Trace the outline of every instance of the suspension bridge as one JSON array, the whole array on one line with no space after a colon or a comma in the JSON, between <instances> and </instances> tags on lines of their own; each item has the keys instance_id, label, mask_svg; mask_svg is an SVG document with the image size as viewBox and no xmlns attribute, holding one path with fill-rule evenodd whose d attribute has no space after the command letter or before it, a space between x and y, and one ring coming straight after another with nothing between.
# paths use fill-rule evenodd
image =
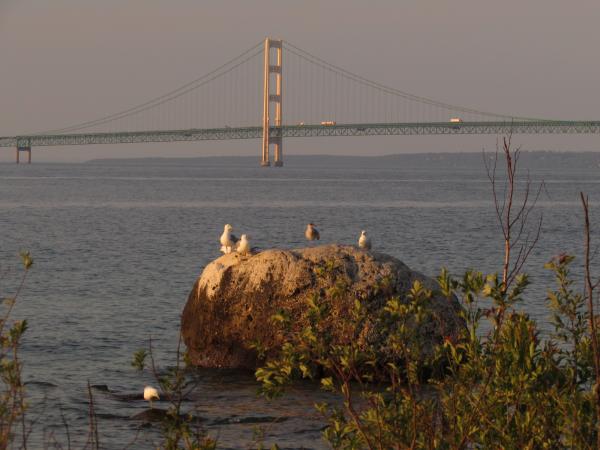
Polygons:
<instances>
[{"instance_id":1,"label":"suspension bridge","mask_svg":"<svg viewBox=\"0 0 600 450\"><path fill-rule=\"evenodd\" d=\"M600 121L559 121L494 113L446 103L408 93L365 78L326 61L288 42L267 38L214 70L176 89L132 107L88 121L57 129L15 136L0 137L0 147L11 147L15 149L17 164L24 151L30 164L32 147L78 145L245 139L262 139L261 166L283 166L283 138L303 137L396 135L485 134L600 133ZM284 98L286 107L283 115Z\"/></svg>"}]
</instances>

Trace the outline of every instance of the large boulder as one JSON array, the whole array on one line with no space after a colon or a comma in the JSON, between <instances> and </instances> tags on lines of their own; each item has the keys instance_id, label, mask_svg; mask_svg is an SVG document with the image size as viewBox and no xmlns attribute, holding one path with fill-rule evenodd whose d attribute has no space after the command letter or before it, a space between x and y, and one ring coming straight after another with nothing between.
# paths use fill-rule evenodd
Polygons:
<instances>
[{"instance_id":1,"label":"large boulder","mask_svg":"<svg viewBox=\"0 0 600 450\"><path fill-rule=\"evenodd\" d=\"M293 326L301 327L306 323L307 297L317 292L323 293L337 281L344 280L347 289L342 301L352 305L355 299L360 299L375 317L390 297L397 296L402 299L417 279L433 291L437 285L435 281L409 268L399 260L386 254L366 251L351 246L328 245L292 250L270 249L247 257L234 253L224 255L207 265L191 291L182 316L182 336L193 364L202 367L244 368L255 369L259 364L256 352L252 348L252 342L260 342L270 348L277 348L281 336L271 322L272 316L283 309L292 317ZM460 306L457 300L435 295L430 303L433 320L415 330L422 336L424 345L430 348L445 337L455 337L464 325L459 316ZM366 321L361 336L377 336L376 320ZM325 269L334 276L322 276Z\"/></svg>"}]
</instances>

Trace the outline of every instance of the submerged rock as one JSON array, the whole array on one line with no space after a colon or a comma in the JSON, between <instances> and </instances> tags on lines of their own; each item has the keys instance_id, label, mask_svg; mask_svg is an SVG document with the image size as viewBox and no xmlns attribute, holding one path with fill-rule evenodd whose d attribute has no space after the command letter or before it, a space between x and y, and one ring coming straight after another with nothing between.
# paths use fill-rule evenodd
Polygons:
<instances>
[{"instance_id":1,"label":"submerged rock","mask_svg":"<svg viewBox=\"0 0 600 450\"><path fill-rule=\"evenodd\" d=\"M158 422L163 422L171 416L172 417L173 412L166 409L154 408L149 408L151 409L146 409L128 418L131 420L138 421L148 424ZM199 423L205 420L199 417L188 414L183 414L183 413L178 416L183 420L184 420L188 423Z\"/></svg>"},{"instance_id":2,"label":"submerged rock","mask_svg":"<svg viewBox=\"0 0 600 450\"><path fill-rule=\"evenodd\" d=\"M396 296L402 299L417 279L427 288L435 290L437 282L409 268L399 260L386 254L366 251L351 246L327 245L293 250L266 250L254 255L244 256L234 253L224 255L208 264L192 289L182 315L182 335L193 364L202 367L238 368L255 369L260 363L256 352L250 345L258 341L272 348L277 348L282 337L269 319L279 311L284 309L292 319L293 326L301 329L306 323L307 298L315 292L322 293L341 279L348 289L335 309L342 315L351 308L355 299L359 299L367 308L373 320L367 320L356 339L371 343L384 340L376 324L378 314L389 298ZM423 339L425 353L444 338L456 336L463 324L459 316L460 306L457 300L434 295L430 306L434 319L416 330ZM335 336L336 324L331 324ZM328 276L321 276L324 270L328 272Z\"/></svg>"},{"instance_id":3,"label":"submerged rock","mask_svg":"<svg viewBox=\"0 0 600 450\"><path fill-rule=\"evenodd\" d=\"M134 415L129 418L131 420L147 423L161 422L167 418L167 410L160 409L154 408L146 409Z\"/></svg>"}]
</instances>

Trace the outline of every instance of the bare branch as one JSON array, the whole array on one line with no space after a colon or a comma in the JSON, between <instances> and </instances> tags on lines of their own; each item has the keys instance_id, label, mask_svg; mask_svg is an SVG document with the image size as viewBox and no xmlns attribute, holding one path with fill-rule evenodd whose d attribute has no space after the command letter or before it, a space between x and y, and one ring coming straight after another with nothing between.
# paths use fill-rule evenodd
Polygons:
<instances>
[{"instance_id":1,"label":"bare branch","mask_svg":"<svg viewBox=\"0 0 600 450\"><path fill-rule=\"evenodd\" d=\"M484 162L486 169L487 175L492 187L492 192L496 214L498 220L501 226L502 231L505 239L506 239L506 235L505 228L503 224L503 216L505 207L506 195L506 186L505 184L504 191L502 196L503 202L501 207L500 204L496 187L496 175L498 156L499 150L498 139L496 145L496 149L494 155L493 166L489 164L485 157L485 150L484 153Z\"/></svg>"},{"instance_id":2,"label":"bare branch","mask_svg":"<svg viewBox=\"0 0 600 450\"><path fill-rule=\"evenodd\" d=\"M596 404L596 417L600 417L600 350L598 342L598 336L596 328L596 317L594 309L594 300L593 302L594 287L591 280L590 267L590 232L589 209L589 202L587 197L580 191L580 196L584 213L584 239L585 259L584 263L585 279L585 283L587 302L589 325L590 330L593 354L595 379L595 385L592 391L594 392ZM600 420L596 420L597 434L597 448L600 448Z\"/></svg>"},{"instance_id":3,"label":"bare branch","mask_svg":"<svg viewBox=\"0 0 600 450\"><path fill-rule=\"evenodd\" d=\"M497 219L504 238L504 254L502 275L503 293L506 293L509 287L523 267L538 241L540 236L542 221L541 216L533 235L533 239L529 239L528 225L531 213L536 205L542 190L545 186L542 181L532 199L532 180L528 171L522 191L522 198L518 197L519 184L517 175L520 167L521 146L512 151L512 132L502 138L502 151L505 163L505 175L502 196L498 193L497 160L500 149L499 141L497 139L494 164L490 164L484 157L486 171L492 188L492 192Z\"/></svg>"},{"instance_id":4,"label":"bare branch","mask_svg":"<svg viewBox=\"0 0 600 450\"><path fill-rule=\"evenodd\" d=\"M520 248L519 256L516 260L512 270L509 277L511 284L514 279L521 271L529 256L534 249L540 237L543 219L543 217L541 214L538 224L536 228L536 235L531 242L527 237L524 244Z\"/></svg>"}]
</instances>

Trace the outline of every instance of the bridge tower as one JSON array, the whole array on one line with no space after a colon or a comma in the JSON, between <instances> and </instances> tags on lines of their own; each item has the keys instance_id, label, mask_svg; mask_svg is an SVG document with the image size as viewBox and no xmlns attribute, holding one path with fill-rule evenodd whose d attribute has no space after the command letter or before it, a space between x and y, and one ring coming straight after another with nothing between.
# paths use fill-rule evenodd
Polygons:
<instances>
[{"instance_id":1,"label":"bridge tower","mask_svg":"<svg viewBox=\"0 0 600 450\"><path fill-rule=\"evenodd\" d=\"M20 162L20 153L23 152L27 152L28 156L27 162L30 164L31 162L31 145L29 141L21 142L17 141L16 152L16 163L19 164Z\"/></svg>"},{"instance_id":2,"label":"bridge tower","mask_svg":"<svg viewBox=\"0 0 600 450\"><path fill-rule=\"evenodd\" d=\"M276 40L266 37L264 47L264 89L263 130L262 155L261 166L265 167L270 165L270 145L274 144L274 166L279 167L283 166L282 151L282 136L281 131L275 136L271 136L271 128L270 113L271 103L275 103L275 110L274 127L282 127L282 40ZM275 82L275 92L271 94L271 74L274 74ZM271 62L271 49L276 49L275 61Z\"/></svg>"}]
</instances>

